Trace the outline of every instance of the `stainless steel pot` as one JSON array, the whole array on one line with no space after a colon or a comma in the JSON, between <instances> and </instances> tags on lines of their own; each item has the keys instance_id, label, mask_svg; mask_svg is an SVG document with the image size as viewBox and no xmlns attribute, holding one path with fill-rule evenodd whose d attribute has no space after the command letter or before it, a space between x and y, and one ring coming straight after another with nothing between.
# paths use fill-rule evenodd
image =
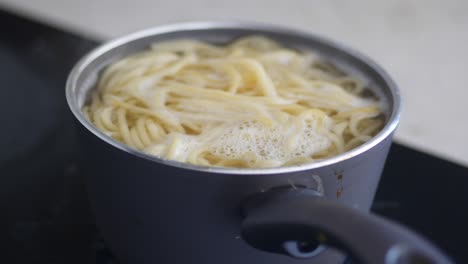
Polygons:
<instances>
[{"instance_id":1,"label":"stainless steel pot","mask_svg":"<svg viewBox=\"0 0 468 264\"><path fill-rule=\"evenodd\" d=\"M368 213L400 115L400 96L396 85L380 67L364 56L339 44L308 34L274 26L233 22L196 22L157 27L116 39L93 50L74 67L67 81L66 94L69 106L79 122L80 142L90 198L99 228L114 253L122 263L154 263L163 264L186 263L220 263L229 264L252 263L287 264L305 263L297 258L310 258L310 263L338 263L344 259L338 248L355 260L367 263L399 263L405 260L426 260L430 263L443 263L449 261L443 254L424 240L407 229ZM387 121L383 130L370 141L346 153L314 163L299 166L267 169L240 169L203 167L166 160L150 156L115 141L101 132L85 119L81 109L101 70L110 63L137 51L147 48L151 43L176 38L193 38L216 43L226 43L238 37L260 33L293 48L313 50L340 67L367 80L370 88L387 103Z\"/></svg>"}]
</instances>

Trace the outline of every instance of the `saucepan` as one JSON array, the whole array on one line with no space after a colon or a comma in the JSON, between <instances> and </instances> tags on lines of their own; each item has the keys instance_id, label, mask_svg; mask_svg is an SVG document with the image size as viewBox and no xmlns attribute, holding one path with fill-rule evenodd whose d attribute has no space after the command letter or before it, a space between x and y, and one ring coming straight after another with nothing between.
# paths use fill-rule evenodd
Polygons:
<instances>
[{"instance_id":1,"label":"saucepan","mask_svg":"<svg viewBox=\"0 0 468 264\"><path fill-rule=\"evenodd\" d=\"M276 26L241 22L193 22L151 28L103 44L81 59L70 73L66 86L66 96L70 108L76 118L81 152L81 163L86 179L90 199L99 229L115 256L123 263L154 263L163 264L186 263L218 263L228 264L251 263L286 264L313 263L342 263L345 259L359 263L448 263L452 262L441 251L425 239L399 224L373 214L369 211L392 140L392 135L399 121L401 102L398 88L385 71L370 59L355 51L335 42L310 34ZM94 127L83 115L82 108L100 73L108 64L135 52L143 50L155 42L173 39L188 38L223 44L245 35L263 35L294 49L314 51L338 67L367 81L369 89L381 97L386 106L386 124L378 134L366 143L348 152L309 164L286 167L259 169L240 169L196 166L151 156L117 142Z\"/></svg>"}]
</instances>

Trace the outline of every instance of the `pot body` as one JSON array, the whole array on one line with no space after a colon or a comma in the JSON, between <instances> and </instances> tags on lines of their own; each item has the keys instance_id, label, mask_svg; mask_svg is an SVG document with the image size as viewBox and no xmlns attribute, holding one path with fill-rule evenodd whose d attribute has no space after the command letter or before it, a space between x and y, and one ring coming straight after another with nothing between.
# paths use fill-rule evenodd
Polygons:
<instances>
[{"instance_id":1,"label":"pot body","mask_svg":"<svg viewBox=\"0 0 468 264\"><path fill-rule=\"evenodd\" d=\"M154 263L163 264L186 263L222 263L229 264L252 263L287 264L303 263L303 261L284 256L260 251L249 246L239 236L241 219L240 208L242 201L251 195L273 187L286 186L303 186L320 191L329 199L366 211L370 208L391 142L390 136L370 150L356 157L322 168L279 174L257 175L239 175L204 172L169 166L150 161L119 150L100 140L86 129L81 129L80 137L83 150L83 162L90 198L98 226L106 241L118 258L124 263ZM339 263L343 256L334 251L327 249L307 263Z\"/></svg>"},{"instance_id":2,"label":"pot body","mask_svg":"<svg viewBox=\"0 0 468 264\"><path fill-rule=\"evenodd\" d=\"M251 247L240 238L241 204L250 195L276 187L290 186L311 188L323 194L326 198L368 212L374 196L391 142L391 138L399 118L400 104L398 90L392 81L380 67L365 57L340 45L315 36L283 28L247 23L234 23L200 22L159 27L133 34L113 41L99 47L81 60L72 71L67 82L67 101L78 122L79 138L82 149L82 165L86 177L90 199L96 218L97 224L111 250L121 262L142 264L151 263L165 264L184 263L219 263L230 264L249 263L292 264L304 262L286 256L263 252ZM253 34L264 35L293 48L314 50L325 59L366 80L369 88L386 103L385 114L388 122L381 132L368 142L355 149L324 161L291 168L256 170L243 170L204 168L164 160L148 156L112 140L89 123L82 113L82 108L101 71L106 65L127 55L146 48L152 43L163 40L178 38L195 38L216 43L226 43L238 37ZM339 263L344 257L329 248L311 259L311 263Z\"/></svg>"}]
</instances>

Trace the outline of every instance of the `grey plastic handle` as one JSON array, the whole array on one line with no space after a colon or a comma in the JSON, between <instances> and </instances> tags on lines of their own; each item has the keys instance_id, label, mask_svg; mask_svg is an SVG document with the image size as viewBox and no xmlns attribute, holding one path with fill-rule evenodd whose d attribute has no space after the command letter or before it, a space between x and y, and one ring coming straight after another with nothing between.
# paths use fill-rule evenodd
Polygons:
<instances>
[{"instance_id":1,"label":"grey plastic handle","mask_svg":"<svg viewBox=\"0 0 468 264\"><path fill-rule=\"evenodd\" d=\"M382 217L355 209L323 198L314 190L302 188L297 189L285 188L276 188L263 193L256 194L245 201L242 208L244 216L241 233L243 239L253 247L266 251L284 254L298 258L308 258L318 254L326 246L334 247L346 252L353 262L371 264L383 263L388 264L424 264L429 263L439 264L454 263L438 249L426 240L412 231L402 226Z\"/></svg>"}]
</instances>

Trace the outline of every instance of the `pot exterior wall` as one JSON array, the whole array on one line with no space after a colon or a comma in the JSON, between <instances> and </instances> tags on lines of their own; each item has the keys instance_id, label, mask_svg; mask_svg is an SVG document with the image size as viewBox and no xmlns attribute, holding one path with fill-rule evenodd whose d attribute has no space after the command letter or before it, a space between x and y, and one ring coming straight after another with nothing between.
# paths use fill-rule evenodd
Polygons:
<instances>
[{"instance_id":1,"label":"pot exterior wall","mask_svg":"<svg viewBox=\"0 0 468 264\"><path fill-rule=\"evenodd\" d=\"M86 178L90 200L95 214L98 227L112 251L124 263L154 263L163 264L186 263L219 263L230 264L249 263L294 264L304 263L304 260L298 260L284 256L260 251L249 246L239 236L241 219L240 206L243 200L250 195L275 187L284 186L313 188L321 192L329 199L366 211L370 209L391 142L391 135L374 147L361 154L338 163L321 168L290 173L263 175L239 175L190 170L151 161L120 150L101 140L78 123L80 143L82 148L82 166ZM306 263L338 263L343 260L343 256L334 250L328 249Z\"/></svg>"}]
</instances>

